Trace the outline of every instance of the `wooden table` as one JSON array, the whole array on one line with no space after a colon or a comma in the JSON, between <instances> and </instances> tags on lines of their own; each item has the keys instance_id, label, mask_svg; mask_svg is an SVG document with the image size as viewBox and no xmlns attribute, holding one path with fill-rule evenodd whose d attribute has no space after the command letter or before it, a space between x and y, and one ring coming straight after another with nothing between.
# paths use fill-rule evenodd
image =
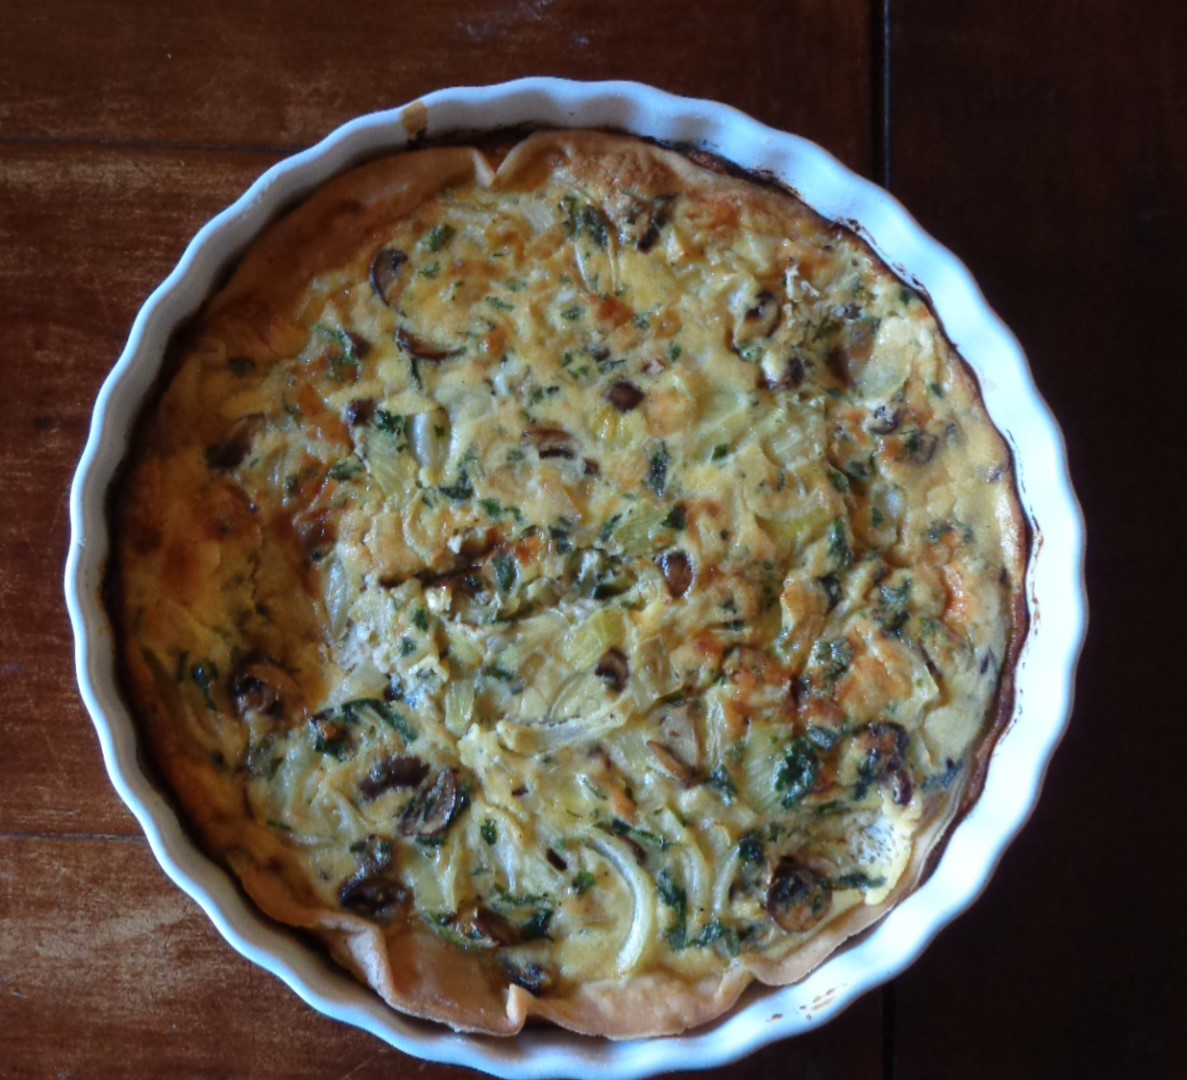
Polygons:
<instances>
[{"instance_id":1,"label":"wooden table","mask_svg":"<svg viewBox=\"0 0 1187 1080\"><path fill-rule=\"evenodd\" d=\"M765 1050L719 1073L722 1077L1163 1077L1187 1075L1187 946L1183 909L1187 722L1182 638L1184 494L1179 490L1187 364L1181 324L1187 276L1187 11L1178 0L1048 4L1014 0L978 4L925 0L525 0L401 3L370 0L125 4L83 0L7 5L0 35L0 306L5 372L0 417L0 1076L460 1077L466 1070L427 1066L312 1012L279 982L238 957L157 867L134 821L113 793L76 690L60 581L68 537L67 490L98 389L147 293L170 271L190 236L269 165L356 115L405 101L437 86L536 74L643 79L676 92L719 99L816 141L896 194L934 235L960 253L1030 354L1037 382L1062 422L1088 523L1092 631L1081 668L1075 717L1050 772L1040 807L974 908L941 934L914 968L819 1031Z\"/></svg>"}]
</instances>

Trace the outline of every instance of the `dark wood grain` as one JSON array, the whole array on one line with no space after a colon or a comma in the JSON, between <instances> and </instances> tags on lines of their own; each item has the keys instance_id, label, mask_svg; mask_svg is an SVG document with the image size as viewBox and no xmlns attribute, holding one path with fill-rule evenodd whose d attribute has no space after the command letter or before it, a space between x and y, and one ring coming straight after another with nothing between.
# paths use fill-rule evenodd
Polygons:
<instances>
[{"instance_id":1,"label":"dark wood grain","mask_svg":"<svg viewBox=\"0 0 1187 1080\"><path fill-rule=\"evenodd\" d=\"M50 0L45 4L11 6L0 48L0 136L292 147L310 144L355 115L395 106L440 86L497 82L526 75L558 75L580 79L632 78L692 96L716 96L760 118L820 141L858 170L870 168L868 16L867 0L830 3L758 0L738 19L730 3L671 0L471 0L465 3L359 2L327 4L311 0L251 0L241 3L127 5L117 2Z\"/></svg>"},{"instance_id":2,"label":"dark wood grain","mask_svg":"<svg viewBox=\"0 0 1187 1080\"><path fill-rule=\"evenodd\" d=\"M1091 630L1080 673L1075 718L1050 772L1038 811L1005 859L986 895L896 984L896 1074L901 1080L951 1076L953 1061L968 1078L1181 1076L1187 1057L1187 933L1179 899L1187 885L1178 809L1187 739L1180 689L1181 538L1187 517L1172 485L1184 448L1182 412L1187 373L1178 322L1187 280L1187 9L1177 2L1092 4L1078 9L1013 0L988 6L894 0L892 71L893 189L932 231L966 258L994 304L1027 348L1037 381L1062 422L1087 520Z\"/></svg>"},{"instance_id":3,"label":"dark wood grain","mask_svg":"<svg viewBox=\"0 0 1187 1080\"><path fill-rule=\"evenodd\" d=\"M93 730L81 709L73 677L69 627L61 597L61 574L68 543L68 486L86 435L98 386L117 358L139 305L172 268L194 231L241 193L275 158L264 154L141 149L116 152L102 147L0 143L0 300L7 361L0 405L0 549L4 553L0 583L0 689L5 739L5 782L0 785L0 830L43 833L127 833L137 827L116 799L103 771Z\"/></svg>"}]
</instances>

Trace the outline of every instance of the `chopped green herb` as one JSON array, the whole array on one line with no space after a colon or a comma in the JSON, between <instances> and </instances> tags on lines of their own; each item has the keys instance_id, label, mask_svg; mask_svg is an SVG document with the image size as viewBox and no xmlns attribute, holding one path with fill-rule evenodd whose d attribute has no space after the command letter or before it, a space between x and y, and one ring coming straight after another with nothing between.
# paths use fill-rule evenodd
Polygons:
<instances>
[{"instance_id":1,"label":"chopped green herb","mask_svg":"<svg viewBox=\"0 0 1187 1080\"><path fill-rule=\"evenodd\" d=\"M207 710L215 710L216 707L211 694L211 688L218 678L218 668L212 660L205 660L191 666L190 671L191 678L202 692Z\"/></svg>"},{"instance_id":2,"label":"chopped green herb","mask_svg":"<svg viewBox=\"0 0 1187 1080\"><path fill-rule=\"evenodd\" d=\"M583 317L584 309L581 305L574 305L561 312L561 317L568 321L575 321Z\"/></svg>"},{"instance_id":3,"label":"chopped green herb","mask_svg":"<svg viewBox=\"0 0 1187 1080\"><path fill-rule=\"evenodd\" d=\"M603 525L599 533L599 542L604 543L608 541L623 516L620 512L611 516Z\"/></svg>"},{"instance_id":4,"label":"chopped green herb","mask_svg":"<svg viewBox=\"0 0 1187 1080\"><path fill-rule=\"evenodd\" d=\"M456 234L456 230L450 225L446 223L439 223L430 230L424 241L429 250L435 253L440 251L449 244Z\"/></svg>"},{"instance_id":5,"label":"chopped green herb","mask_svg":"<svg viewBox=\"0 0 1187 1080\"><path fill-rule=\"evenodd\" d=\"M649 488L659 497L663 497L667 488L670 457L665 445L661 444L658 450L653 453L650 460L646 483Z\"/></svg>"},{"instance_id":6,"label":"chopped green herb","mask_svg":"<svg viewBox=\"0 0 1187 1080\"><path fill-rule=\"evenodd\" d=\"M677 884L669 869L665 868L659 871L656 878L656 882L660 898L663 903L674 910L678 918L682 921L686 918L687 904L687 897L685 889Z\"/></svg>"},{"instance_id":7,"label":"chopped green herb","mask_svg":"<svg viewBox=\"0 0 1187 1080\"><path fill-rule=\"evenodd\" d=\"M350 479L359 474L363 468L362 462L356 457L342 459L329 469L328 476L333 479L343 481Z\"/></svg>"},{"instance_id":8,"label":"chopped green herb","mask_svg":"<svg viewBox=\"0 0 1187 1080\"><path fill-rule=\"evenodd\" d=\"M661 524L665 527L680 531L685 530L687 523L687 516L685 508L682 504L676 504Z\"/></svg>"},{"instance_id":9,"label":"chopped green herb","mask_svg":"<svg viewBox=\"0 0 1187 1080\"><path fill-rule=\"evenodd\" d=\"M832 468L828 468L828 475L829 480L834 489L842 493L850 491L850 484L848 478L841 472Z\"/></svg>"},{"instance_id":10,"label":"chopped green herb","mask_svg":"<svg viewBox=\"0 0 1187 1080\"><path fill-rule=\"evenodd\" d=\"M716 445L713 450L711 459L714 461L718 461L722 460L728 456L729 452L728 444L722 443Z\"/></svg>"},{"instance_id":11,"label":"chopped green herb","mask_svg":"<svg viewBox=\"0 0 1187 1080\"><path fill-rule=\"evenodd\" d=\"M413 611L411 619L414 626L423 632L427 632L429 624L428 621L428 615L426 609L422 607L418 607Z\"/></svg>"},{"instance_id":12,"label":"chopped green herb","mask_svg":"<svg viewBox=\"0 0 1187 1080\"><path fill-rule=\"evenodd\" d=\"M434 279L439 275L440 269L440 264L435 261L418 269L418 275L427 279Z\"/></svg>"},{"instance_id":13,"label":"chopped green herb","mask_svg":"<svg viewBox=\"0 0 1187 1080\"><path fill-rule=\"evenodd\" d=\"M715 769L708 781L709 786L719 793L727 804L732 802L734 797L737 793L737 788L728 770L722 765Z\"/></svg>"},{"instance_id":14,"label":"chopped green herb","mask_svg":"<svg viewBox=\"0 0 1187 1080\"><path fill-rule=\"evenodd\" d=\"M499 517L503 512L503 507L499 500L492 498L483 498L479 500L479 505L488 516L493 517Z\"/></svg>"},{"instance_id":15,"label":"chopped green herb","mask_svg":"<svg viewBox=\"0 0 1187 1080\"><path fill-rule=\"evenodd\" d=\"M494 845L498 839L498 833L496 824L492 818L485 818L480 828L480 833L483 840L487 845Z\"/></svg>"},{"instance_id":16,"label":"chopped green herb","mask_svg":"<svg viewBox=\"0 0 1187 1080\"><path fill-rule=\"evenodd\" d=\"M650 317L645 313L640 313L635 315L633 322L634 328L642 330L646 330L650 328Z\"/></svg>"},{"instance_id":17,"label":"chopped green herb","mask_svg":"<svg viewBox=\"0 0 1187 1080\"><path fill-rule=\"evenodd\" d=\"M819 775L819 764L815 748L809 741L803 738L795 738L785 751L783 760L776 772L775 779L776 791L783 793L782 804L785 808L792 808L815 788Z\"/></svg>"},{"instance_id":18,"label":"chopped green herb","mask_svg":"<svg viewBox=\"0 0 1187 1080\"><path fill-rule=\"evenodd\" d=\"M404 716L391 708L389 704L379 699L356 699L343 704L341 709L344 720L351 724L358 723L365 714L370 713L378 717L382 722L395 731L408 743L415 741L419 734Z\"/></svg>"},{"instance_id":19,"label":"chopped green herb","mask_svg":"<svg viewBox=\"0 0 1187 1080\"><path fill-rule=\"evenodd\" d=\"M764 351L761 345L755 344L746 344L737 347L736 351L740 358L744 361L752 364L759 363L764 355Z\"/></svg>"},{"instance_id":20,"label":"chopped green herb","mask_svg":"<svg viewBox=\"0 0 1187 1080\"><path fill-rule=\"evenodd\" d=\"M840 569L844 570L852 566L854 560L854 556L848 540L844 518L836 518L830 526L829 535L829 556Z\"/></svg>"},{"instance_id":21,"label":"chopped green herb","mask_svg":"<svg viewBox=\"0 0 1187 1080\"><path fill-rule=\"evenodd\" d=\"M485 297L485 302L491 307L496 310L506 312L514 310L514 304L503 300L497 296L489 295Z\"/></svg>"},{"instance_id":22,"label":"chopped green herb","mask_svg":"<svg viewBox=\"0 0 1187 1080\"><path fill-rule=\"evenodd\" d=\"M417 651L417 646L415 640L408 636L405 636L400 639L399 646L399 655L402 657L409 657Z\"/></svg>"},{"instance_id":23,"label":"chopped green herb","mask_svg":"<svg viewBox=\"0 0 1187 1080\"><path fill-rule=\"evenodd\" d=\"M449 499L456 502L462 502L473 496L474 490L466 470L463 466L459 469L457 482L453 486L439 487L438 490Z\"/></svg>"},{"instance_id":24,"label":"chopped green herb","mask_svg":"<svg viewBox=\"0 0 1187 1080\"><path fill-rule=\"evenodd\" d=\"M885 885L885 879L882 875L872 879L862 871L854 871L836 878L832 883L832 887L837 890L850 889L859 889L863 890L880 888Z\"/></svg>"},{"instance_id":25,"label":"chopped green herb","mask_svg":"<svg viewBox=\"0 0 1187 1080\"><path fill-rule=\"evenodd\" d=\"M518 293L524 290L527 286L525 280L518 278L512 278L505 283L508 290L514 293Z\"/></svg>"},{"instance_id":26,"label":"chopped green herb","mask_svg":"<svg viewBox=\"0 0 1187 1080\"><path fill-rule=\"evenodd\" d=\"M678 360L682 354L682 348L677 342L672 342L669 346L668 352L670 360L674 362Z\"/></svg>"},{"instance_id":27,"label":"chopped green herb","mask_svg":"<svg viewBox=\"0 0 1187 1080\"><path fill-rule=\"evenodd\" d=\"M518 577L518 564L513 555L505 551L500 551L493 556L492 564L497 584L501 592L506 593L511 592L515 585Z\"/></svg>"},{"instance_id":28,"label":"chopped green herb","mask_svg":"<svg viewBox=\"0 0 1187 1080\"><path fill-rule=\"evenodd\" d=\"M577 873L573 878L571 883L573 888L578 895L582 895L596 885L596 879L593 873L584 870Z\"/></svg>"},{"instance_id":29,"label":"chopped green herb","mask_svg":"<svg viewBox=\"0 0 1187 1080\"><path fill-rule=\"evenodd\" d=\"M405 431L406 421L403 415L392 413L381 408L374 413L374 426L386 433L402 437Z\"/></svg>"},{"instance_id":30,"label":"chopped green herb","mask_svg":"<svg viewBox=\"0 0 1187 1080\"><path fill-rule=\"evenodd\" d=\"M739 840L738 847L739 856L743 864L750 865L763 863L765 860L763 840L757 832L752 832L746 834Z\"/></svg>"}]
</instances>

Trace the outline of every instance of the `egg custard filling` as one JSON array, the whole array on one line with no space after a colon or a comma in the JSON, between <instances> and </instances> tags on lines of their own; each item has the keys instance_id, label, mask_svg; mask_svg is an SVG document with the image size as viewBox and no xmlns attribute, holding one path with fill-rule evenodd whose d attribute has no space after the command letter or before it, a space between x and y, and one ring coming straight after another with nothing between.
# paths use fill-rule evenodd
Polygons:
<instances>
[{"instance_id":1,"label":"egg custard filling","mask_svg":"<svg viewBox=\"0 0 1187 1080\"><path fill-rule=\"evenodd\" d=\"M411 150L341 175L270 228L171 348L161 389L144 415L113 508L117 539L110 588L126 686L163 777L197 836L269 916L316 932L335 956L401 1010L466 1029L512 1034L531 1016L614 1037L676 1032L725 1012L749 982L794 982L918 885L952 822L974 797L1008 697L1021 632L1025 539L1008 451L927 304L855 238L782 190L635 139L589 132L537 133L509 147Z\"/></svg>"}]
</instances>

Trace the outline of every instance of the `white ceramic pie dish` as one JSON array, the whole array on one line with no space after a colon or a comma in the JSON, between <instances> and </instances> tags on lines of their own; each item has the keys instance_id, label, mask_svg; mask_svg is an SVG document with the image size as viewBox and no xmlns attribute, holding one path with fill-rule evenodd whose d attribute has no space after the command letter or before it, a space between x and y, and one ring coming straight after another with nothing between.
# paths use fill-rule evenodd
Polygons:
<instances>
[{"instance_id":1,"label":"white ceramic pie dish","mask_svg":"<svg viewBox=\"0 0 1187 1080\"><path fill-rule=\"evenodd\" d=\"M1035 804L1048 762L1070 716L1075 667L1086 624L1082 517L1071 486L1060 432L1035 387L1017 341L993 314L962 263L928 236L895 200L804 139L772 130L729 107L677 97L640 84L528 79L498 86L440 90L407 107L363 117L267 171L239 200L204 227L137 316L124 352L100 392L71 495L72 536L66 571L67 601L75 635L77 675L114 786L140 822L164 871L201 906L236 950L280 977L312 1006L426 1060L468 1065L503 1077L645 1076L676 1068L708 1068L740 1057L764 1044L814 1028L910 964L943 926L974 900ZM225 872L199 850L141 764L137 732L116 683L113 633L101 599L108 549L107 492L128 445L131 427L158 373L167 341L266 224L329 178L383 151L399 149L423 125L429 138L518 125L613 128L709 150L747 169L771 174L825 216L854 227L902 277L928 294L946 332L979 377L987 410L1011 446L1018 471L1020 498L1033 534L1027 591L1031 626L1020 657L1013 716L994 751L981 798L955 829L932 876L868 934L849 944L798 985L753 989L721 1020L683 1036L613 1043L553 1029L532 1029L511 1040L461 1034L401 1016L299 937L262 917Z\"/></svg>"}]
</instances>

